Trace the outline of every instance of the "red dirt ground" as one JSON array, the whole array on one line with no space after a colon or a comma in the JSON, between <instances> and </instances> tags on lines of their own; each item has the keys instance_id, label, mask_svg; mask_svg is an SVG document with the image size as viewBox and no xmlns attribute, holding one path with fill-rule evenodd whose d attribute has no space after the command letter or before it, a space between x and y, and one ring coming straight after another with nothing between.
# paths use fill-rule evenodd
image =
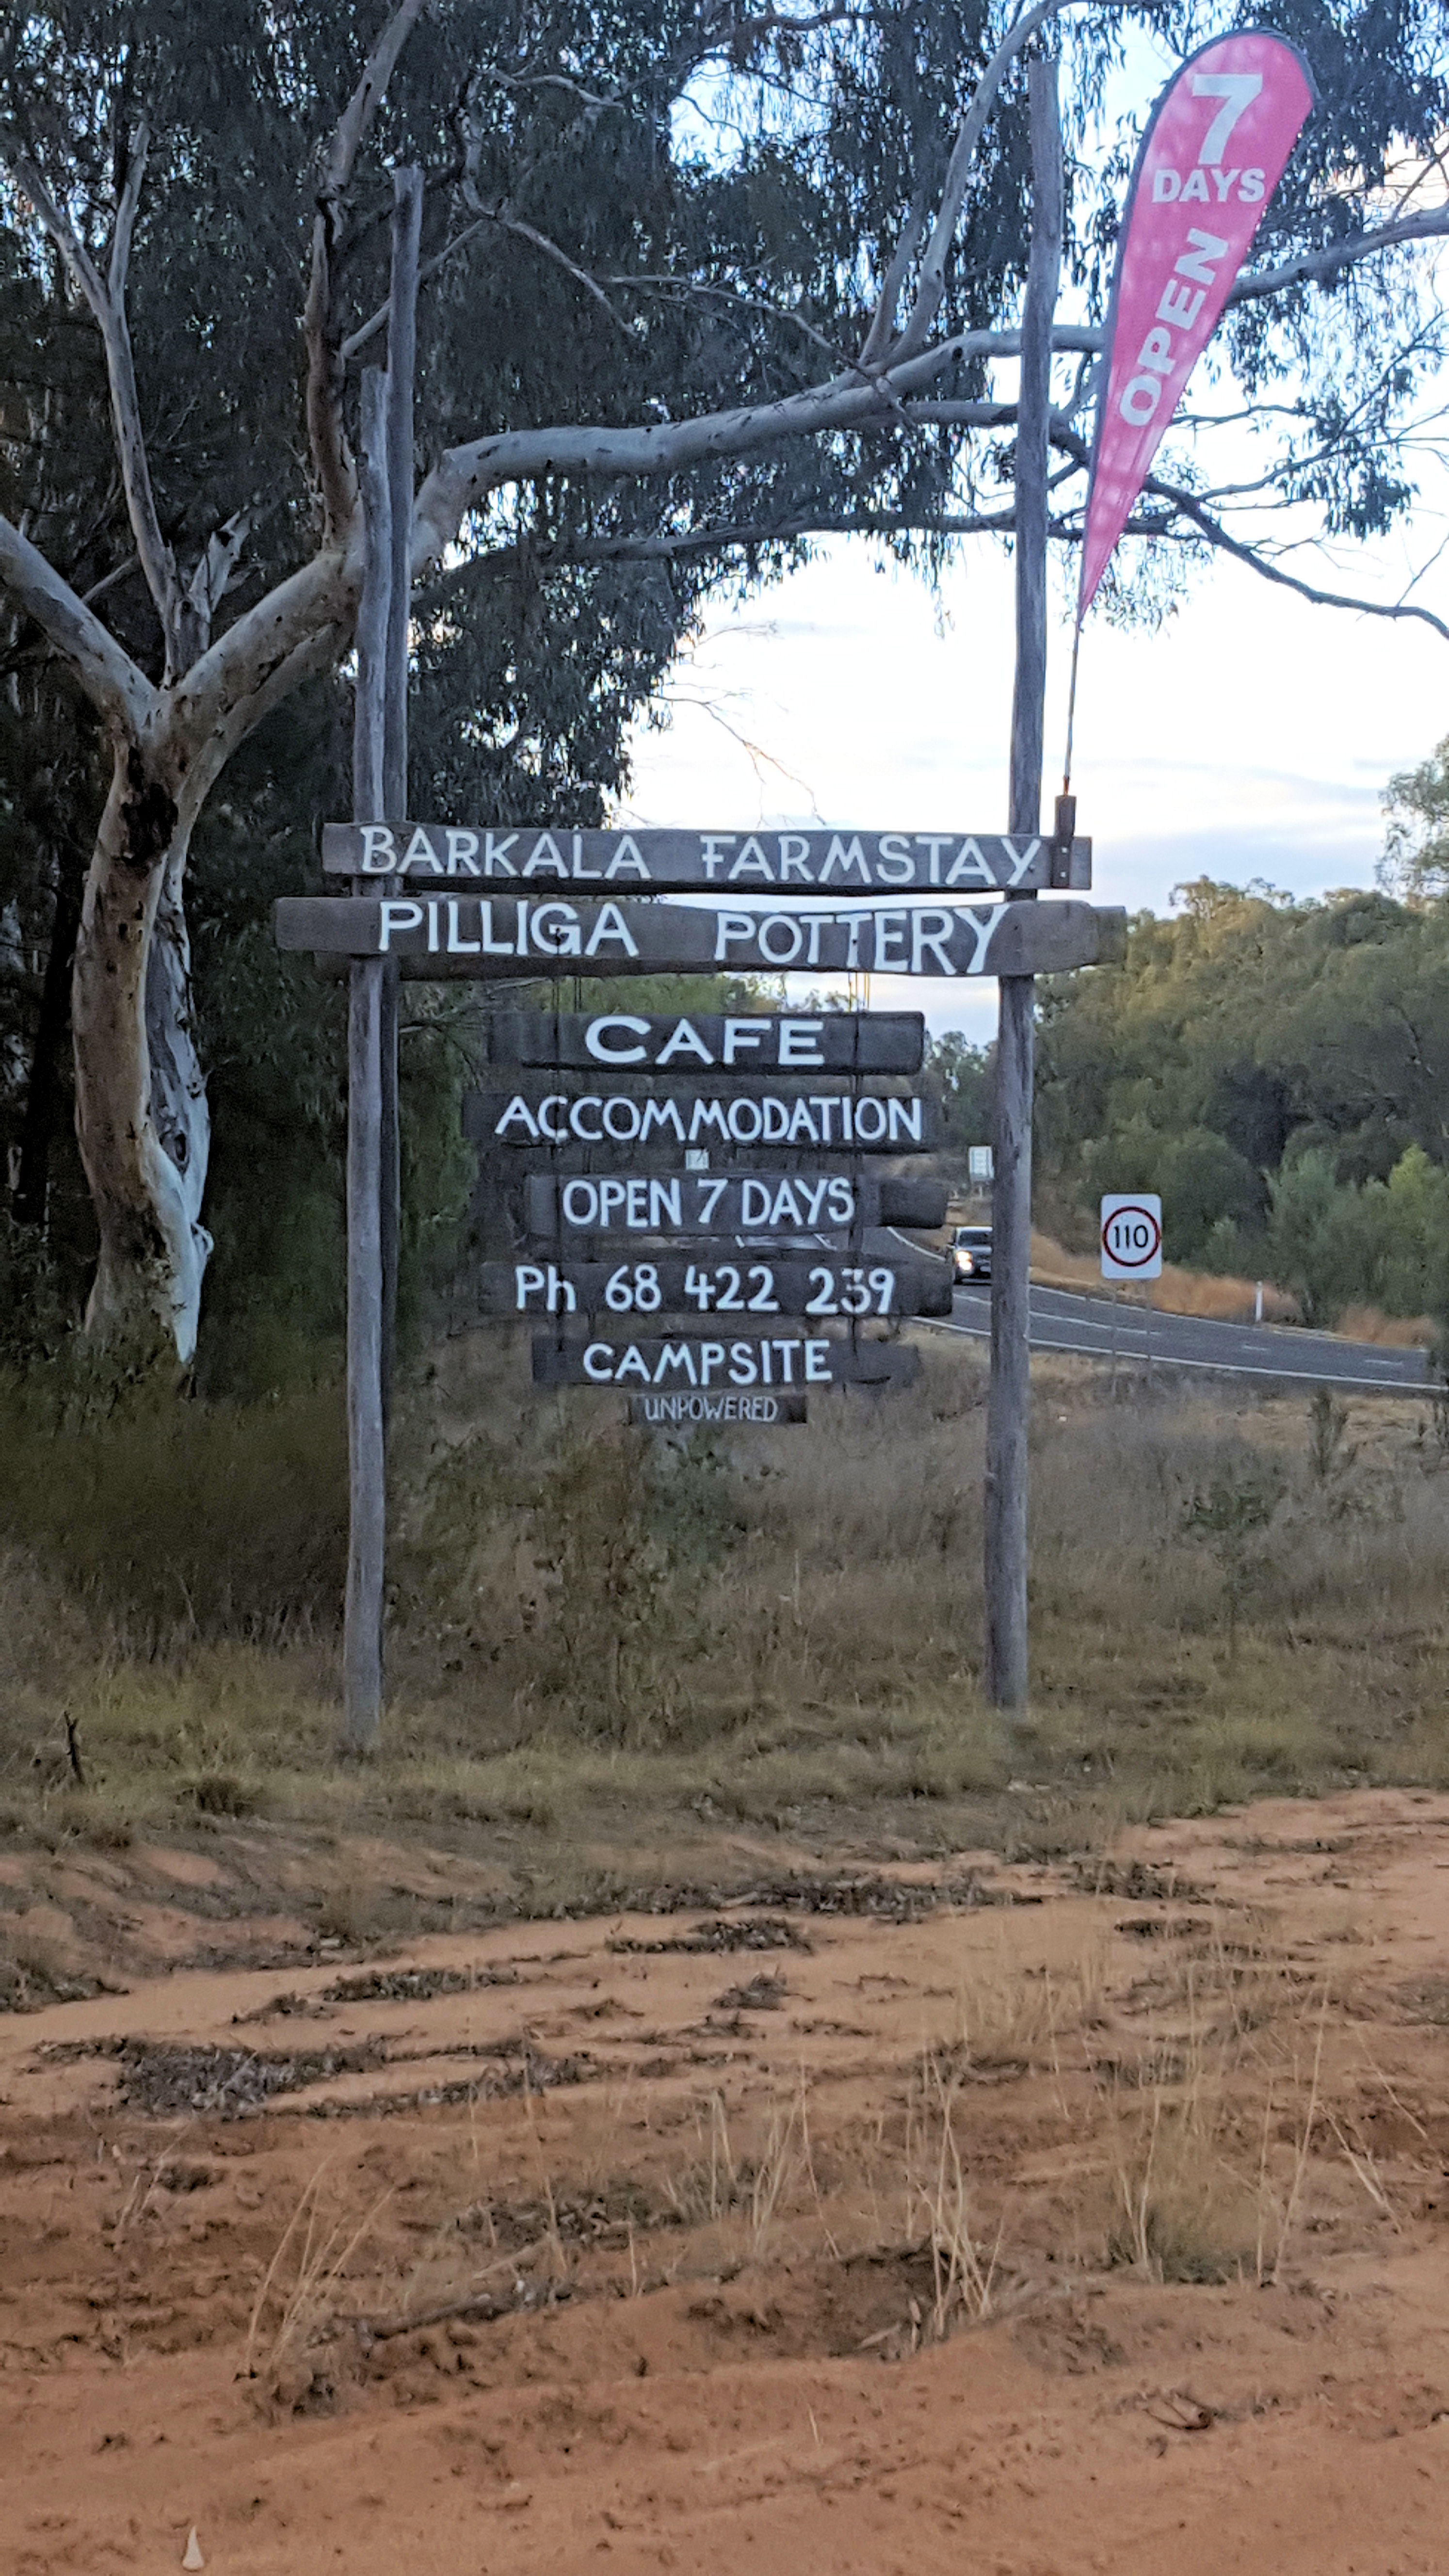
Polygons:
<instances>
[{"instance_id":1,"label":"red dirt ground","mask_svg":"<svg viewBox=\"0 0 1449 2576\"><path fill-rule=\"evenodd\" d=\"M365 1959L305 1939L280 1899L240 1920L223 1902L255 1857L240 1831L208 1854L154 1850L3 1863L22 2005L57 1986L129 1985L0 2016L0 2566L18 2576L180 2567L192 2527L215 2575L574 2576L574 2572L908 2576L1440 2576L1449 2566L1449 1799L1369 1791L1132 1832L1105 1862L1009 1868L985 1853L927 1873L769 1869L750 1898L659 1913L426 1936Z\"/></svg>"}]
</instances>

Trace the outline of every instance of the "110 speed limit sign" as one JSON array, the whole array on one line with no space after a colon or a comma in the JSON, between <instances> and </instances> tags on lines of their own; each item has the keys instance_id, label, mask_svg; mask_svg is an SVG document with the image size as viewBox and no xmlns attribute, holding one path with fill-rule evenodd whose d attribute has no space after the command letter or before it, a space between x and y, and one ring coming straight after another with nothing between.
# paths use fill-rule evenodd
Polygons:
<instances>
[{"instance_id":1,"label":"110 speed limit sign","mask_svg":"<svg viewBox=\"0 0 1449 2576\"><path fill-rule=\"evenodd\" d=\"M1160 1278L1162 1268L1162 1203L1159 1195L1147 1193L1115 1193L1102 1196L1100 1223L1101 1271L1103 1278L1116 1280Z\"/></svg>"}]
</instances>

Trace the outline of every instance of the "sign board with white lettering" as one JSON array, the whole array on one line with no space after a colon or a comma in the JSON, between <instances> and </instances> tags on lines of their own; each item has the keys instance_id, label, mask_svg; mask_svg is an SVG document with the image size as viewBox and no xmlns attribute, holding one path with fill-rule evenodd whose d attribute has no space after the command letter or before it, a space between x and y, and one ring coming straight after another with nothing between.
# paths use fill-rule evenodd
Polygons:
<instances>
[{"instance_id":1,"label":"sign board with white lettering","mask_svg":"<svg viewBox=\"0 0 1449 2576\"><path fill-rule=\"evenodd\" d=\"M659 1392L629 1397L627 1420L636 1427L684 1430L721 1427L776 1427L806 1424L809 1398L802 1392L741 1393L724 1391Z\"/></svg>"},{"instance_id":2,"label":"sign board with white lettering","mask_svg":"<svg viewBox=\"0 0 1449 2576\"><path fill-rule=\"evenodd\" d=\"M1109 1193L1102 1196L1100 1213L1101 1275L1107 1279L1156 1279L1162 1273L1162 1201L1157 1193Z\"/></svg>"},{"instance_id":3,"label":"sign board with white lettering","mask_svg":"<svg viewBox=\"0 0 1449 2576\"><path fill-rule=\"evenodd\" d=\"M532 1347L533 1382L553 1386L619 1385L631 1390L717 1390L744 1393L781 1388L844 1385L910 1385L920 1371L919 1352L903 1343L786 1334L713 1339L680 1337L631 1339L624 1332L613 1338L568 1340L550 1335L535 1336Z\"/></svg>"},{"instance_id":4,"label":"sign board with white lettering","mask_svg":"<svg viewBox=\"0 0 1449 2576\"><path fill-rule=\"evenodd\" d=\"M792 1234L861 1229L890 1223L930 1229L945 1223L947 1191L944 1183L847 1175L684 1172L658 1175L534 1175L525 1182L525 1226L530 1237L551 1241L564 1236L626 1234L652 1237Z\"/></svg>"},{"instance_id":5,"label":"sign board with white lettering","mask_svg":"<svg viewBox=\"0 0 1449 2576\"><path fill-rule=\"evenodd\" d=\"M615 831L406 823L399 825L328 824L323 831L324 871L346 877L395 877L428 891L478 880L545 891L562 887L628 893L703 891L767 894L893 894L905 891L947 891L965 897L1000 891L1085 890L1091 888L1092 843L1077 837L1064 846L1038 835L802 830L749 833L676 830Z\"/></svg>"},{"instance_id":6,"label":"sign board with white lettering","mask_svg":"<svg viewBox=\"0 0 1449 2576\"><path fill-rule=\"evenodd\" d=\"M273 910L279 948L339 957L396 956L405 975L431 978L518 977L563 972L571 976L706 972L774 974L784 970L897 974L915 978L1024 977L1120 960L1126 953L1126 913L1070 900L903 907L748 911L628 901L590 903L559 899L408 896L403 898L280 898Z\"/></svg>"},{"instance_id":7,"label":"sign board with white lettering","mask_svg":"<svg viewBox=\"0 0 1449 2576\"><path fill-rule=\"evenodd\" d=\"M733 1092L650 1094L603 1089L574 1095L471 1094L463 1101L463 1132L474 1143L536 1148L572 1145L652 1145L688 1148L806 1147L902 1156L932 1151L940 1138L937 1105L920 1095L892 1097L875 1093Z\"/></svg>"},{"instance_id":8,"label":"sign board with white lettering","mask_svg":"<svg viewBox=\"0 0 1449 2576\"><path fill-rule=\"evenodd\" d=\"M924 1014L828 1012L814 1017L785 1012L736 1017L716 1015L576 1014L507 1011L491 1015L485 1025L489 1063L550 1070L670 1071L689 1077L710 1069L792 1078L807 1070L835 1074L916 1074L925 1060Z\"/></svg>"},{"instance_id":9,"label":"sign board with white lettering","mask_svg":"<svg viewBox=\"0 0 1449 2576\"><path fill-rule=\"evenodd\" d=\"M945 1262L862 1259L854 1262L828 1253L766 1257L735 1245L710 1241L691 1255L663 1252L652 1258L611 1263L564 1259L484 1264L479 1279L479 1308L488 1315L687 1315L747 1318L780 1315L851 1319L952 1313L952 1274Z\"/></svg>"}]
</instances>

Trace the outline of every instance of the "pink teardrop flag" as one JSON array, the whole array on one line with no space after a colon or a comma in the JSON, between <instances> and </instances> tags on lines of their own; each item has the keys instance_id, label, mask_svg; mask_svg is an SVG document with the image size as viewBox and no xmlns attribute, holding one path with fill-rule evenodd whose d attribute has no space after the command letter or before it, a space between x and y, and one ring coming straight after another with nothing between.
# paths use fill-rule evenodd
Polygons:
<instances>
[{"instance_id":1,"label":"pink teardrop flag","mask_svg":"<svg viewBox=\"0 0 1449 2576\"><path fill-rule=\"evenodd\" d=\"M1213 330L1314 100L1310 75L1298 49L1270 33L1246 32L1215 39L1186 61L1161 95L1139 150L1120 236L1107 335L1107 380L1100 399L1090 480L1077 617L1080 627L1194 367Z\"/></svg>"}]
</instances>

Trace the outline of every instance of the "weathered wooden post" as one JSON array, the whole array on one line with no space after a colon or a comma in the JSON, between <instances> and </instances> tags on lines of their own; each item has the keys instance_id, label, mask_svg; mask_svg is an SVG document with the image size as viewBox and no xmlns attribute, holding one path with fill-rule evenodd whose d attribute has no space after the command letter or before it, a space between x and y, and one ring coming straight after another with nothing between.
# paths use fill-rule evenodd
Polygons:
<instances>
[{"instance_id":1,"label":"weathered wooden post","mask_svg":"<svg viewBox=\"0 0 1449 2576\"><path fill-rule=\"evenodd\" d=\"M383 1418L382 1169L382 1035L386 962L379 957L354 960L349 977L347 1181L347 1405L350 1495L349 1547L344 1614L344 1742L349 1751L366 1752L375 1747L381 1723L383 1590L385 1538L385 1447ZM391 574L385 378L370 368L362 377L359 477L365 532L365 570L358 617L353 759L354 819L374 823L383 813L385 675ZM377 880L354 878L354 893L374 893Z\"/></svg>"},{"instance_id":2,"label":"weathered wooden post","mask_svg":"<svg viewBox=\"0 0 1449 2576\"><path fill-rule=\"evenodd\" d=\"M374 818L401 822L408 814L408 669L414 453L414 389L419 252L423 203L423 176L417 167L394 171L387 365L386 467L390 509L390 569L385 662L381 803ZM380 1039L381 1119L382 1401L385 1430L390 1419L395 1365L400 1197L400 1156L398 1090L398 965L391 959L384 964Z\"/></svg>"},{"instance_id":3,"label":"weathered wooden post","mask_svg":"<svg viewBox=\"0 0 1449 2576\"><path fill-rule=\"evenodd\" d=\"M985 1685L992 1705L1018 1711L1028 1697L1028 1528L1029 1308L1034 1030L1034 978L1003 975L999 985L999 1029L995 1075L991 1351L984 1517ZM1010 832L1034 835L1040 831L1047 615L1046 580L1048 510L1051 330L1059 286L1063 213L1062 154L1055 59L1029 65L1032 227L1022 323L1015 479L1016 654L1010 761Z\"/></svg>"}]
</instances>

